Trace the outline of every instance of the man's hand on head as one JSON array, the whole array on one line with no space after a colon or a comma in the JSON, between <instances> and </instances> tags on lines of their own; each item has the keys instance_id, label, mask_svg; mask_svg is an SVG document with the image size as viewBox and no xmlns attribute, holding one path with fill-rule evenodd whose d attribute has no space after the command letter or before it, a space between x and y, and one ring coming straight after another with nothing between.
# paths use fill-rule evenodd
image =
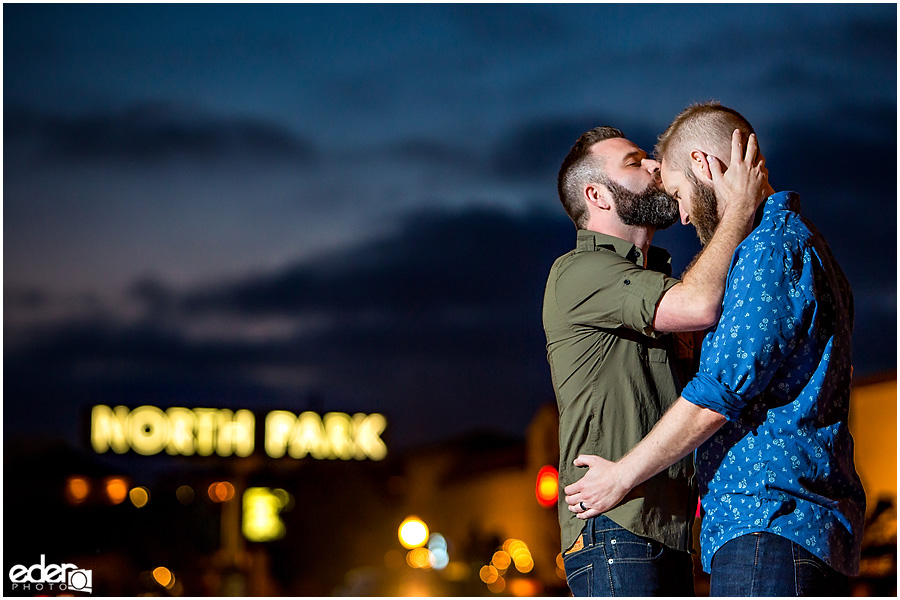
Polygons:
<instances>
[{"instance_id":1,"label":"man's hand on head","mask_svg":"<svg viewBox=\"0 0 900 600\"><path fill-rule=\"evenodd\" d=\"M721 161L714 156L700 153L701 167L709 171L717 198L724 203L724 213L732 212L743 218L753 215L758 207L768 195L768 172L765 166L765 159L758 151L756 135L750 133L745 153L740 129L735 129L733 133L730 165L726 169Z\"/></svg>"}]
</instances>

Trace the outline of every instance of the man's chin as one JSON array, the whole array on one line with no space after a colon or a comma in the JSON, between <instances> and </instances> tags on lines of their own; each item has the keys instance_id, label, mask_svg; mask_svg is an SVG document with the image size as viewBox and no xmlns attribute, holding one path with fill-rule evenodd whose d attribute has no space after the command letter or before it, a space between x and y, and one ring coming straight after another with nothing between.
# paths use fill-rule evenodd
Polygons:
<instances>
[{"instance_id":1,"label":"man's chin","mask_svg":"<svg viewBox=\"0 0 900 600\"><path fill-rule=\"evenodd\" d=\"M677 218L672 220L672 221L668 223L655 226L655 228L657 231L669 229L673 225L678 222Z\"/></svg>"}]
</instances>

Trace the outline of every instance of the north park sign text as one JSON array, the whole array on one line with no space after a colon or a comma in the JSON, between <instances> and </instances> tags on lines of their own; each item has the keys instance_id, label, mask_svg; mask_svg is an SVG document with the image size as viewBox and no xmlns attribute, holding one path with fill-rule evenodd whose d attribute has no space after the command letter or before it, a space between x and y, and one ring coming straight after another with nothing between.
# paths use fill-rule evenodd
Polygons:
<instances>
[{"instance_id":1,"label":"north park sign text","mask_svg":"<svg viewBox=\"0 0 900 600\"><path fill-rule=\"evenodd\" d=\"M170 407L164 410L154 406L142 406L132 409L122 406L93 406L91 417L91 445L97 453L113 452L121 454L131 451L144 455L153 455L165 452L170 455L231 456L245 457L253 454L256 443L256 417L250 410ZM386 425L386 419L380 414L330 412L322 416L309 410L299 414L278 410L267 414L264 424L264 449L270 457L277 458L287 455L298 460L307 456L315 459L380 460L386 456L386 447L380 436Z\"/></svg>"}]
</instances>

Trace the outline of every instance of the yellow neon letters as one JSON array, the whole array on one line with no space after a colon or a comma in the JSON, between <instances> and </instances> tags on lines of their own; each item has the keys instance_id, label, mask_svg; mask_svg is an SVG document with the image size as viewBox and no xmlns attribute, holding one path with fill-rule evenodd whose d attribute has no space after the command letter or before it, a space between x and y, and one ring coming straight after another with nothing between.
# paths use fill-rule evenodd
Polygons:
<instances>
[{"instance_id":1,"label":"yellow neon letters","mask_svg":"<svg viewBox=\"0 0 900 600\"><path fill-rule=\"evenodd\" d=\"M199 454L205 456L215 453L221 456L236 455L242 457L252 454L255 442L255 417L248 409L235 412L225 409L190 409L179 407L170 408L165 411L153 406L143 406L130 410L122 405L112 408L102 405L93 407L91 422L91 445L97 453L104 453L111 449L115 452L121 454L131 450L143 455L152 455L165 451L171 455L188 455Z\"/></svg>"},{"instance_id":2,"label":"yellow neon letters","mask_svg":"<svg viewBox=\"0 0 900 600\"><path fill-rule=\"evenodd\" d=\"M255 417L251 411L222 409L173 407L165 410L152 406L141 406L132 410L123 406L93 406L91 421L91 445L97 453L113 452L121 454L131 450L143 455L153 455L164 451L170 455L212 455L245 457L253 453L255 442ZM265 418L264 448L269 457L278 458L287 454L293 458L379 460L386 456L386 447L380 436L386 425L386 419L380 414L374 414L330 412L321 417L316 413L307 410L299 415L286 411L271 411Z\"/></svg>"}]
</instances>

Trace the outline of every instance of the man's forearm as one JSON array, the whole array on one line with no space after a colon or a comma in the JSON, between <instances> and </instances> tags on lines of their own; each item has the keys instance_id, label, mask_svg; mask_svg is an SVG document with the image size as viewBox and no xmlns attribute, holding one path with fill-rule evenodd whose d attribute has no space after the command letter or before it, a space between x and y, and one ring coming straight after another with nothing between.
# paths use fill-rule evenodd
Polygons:
<instances>
[{"instance_id":1,"label":"man's forearm","mask_svg":"<svg viewBox=\"0 0 900 600\"><path fill-rule=\"evenodd\" d=\"M714 411L693 404L680 397L654 427L649 434L618 462L624 486L630 490L670 466L694 450L705 441L727 421L725 417Z\"/></svg>"},{"instance_id":2,"label":"man's forearm","mask_svg":"<svg viewBox=\"0 0 900 600\"><path fill-rule=\"evenodd\" d=\"M683 276L682 281L691 294L699 301L719 307L722 303L728 270L736 248L751 231L755 211L736 210L731 213L726 212L711 239Z\"/></svg>"},{"instance_id":3,"label":"man's forearm","mask_svg":"<svg viewBox=\"0 0 900 600\"><path fill-rule=\"evenodd\" d=\"M714 326L720 316L728 270L735 250L752 228L753 213L748 207L725 213L713 237L685 274L681 283L668 290L660 301L654 316L653 326L658 331L666 332L702 330Z\"/></svg>"},{"instance_id":4,"label":"man's forearm","mask_svg":"<svg viewBox=\"0 0 900 600\"><path fill-rule=\"evenodd\" d=\"M725 417L714 411L697 406L680 397L642 441L616 463L595 455L580 455L573 461L575 466L588 467L587 473L579 480L565 487L566 501L570 510L580 519L591 518L610 510L620 503L632 489L676 462L698 447L726 422Z\"/></svg>"}]
</instances>

